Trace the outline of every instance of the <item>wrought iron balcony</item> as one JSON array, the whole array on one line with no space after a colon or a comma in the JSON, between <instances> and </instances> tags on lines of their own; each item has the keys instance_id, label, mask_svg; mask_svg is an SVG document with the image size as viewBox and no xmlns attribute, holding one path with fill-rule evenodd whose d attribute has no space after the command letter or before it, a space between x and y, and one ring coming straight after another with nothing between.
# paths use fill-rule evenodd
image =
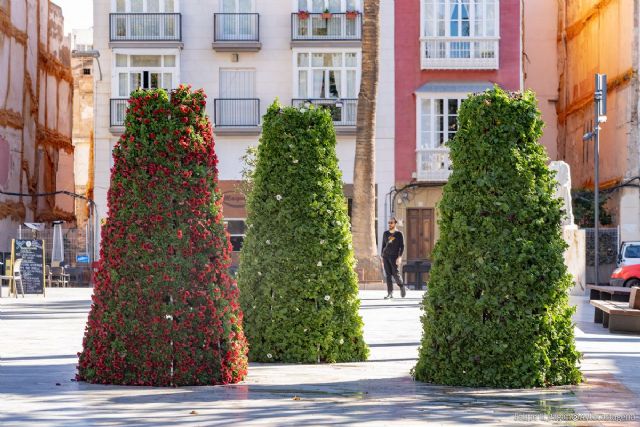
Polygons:
<instances>
[{"instance_id":1,"label":"wrought iron balcony","mask_svg":"<svg viewBox=\"0 0 640 427\"><path fill-rule=\"evenodd\" d=\"M110 101L110 127L120 127L124 126L125 118L128 105L128 98L111 98Z\"/></svg>"},{"instance_id":2,"label":"wrought iron balcony","mask_svg":"<svg viewBox=\"0 0 640 427\"><path fill-rule=\"evenodd\" d=\"M438 148L436 149L423 149L417 150L417 179L420 181L436 181L440 182L447 181L451 173L451 163L449 157L449 148Z\"/></svg>"},{"instance_id":3,"label":"wrought iron balcony","mask_svg":"<svg viewBox=\"0 0 640 427\"><path fill-rule=\"evenodd\" d=\"M341 127L349 126L353 127L356 126L358 99L292 99L292 105L298 107L302 107L307 104L328 109L332 117L335 127Z\"/></svg>"},{"instance_id":4,"label":"wrought iron balcony","mask_svg":"<svg viewBox=\"0 0 640 427\"><path fill-rule=\"evenodd\" d=\"M224 98L226 99L214 99L214 115L216 128L227 127L255 127L259 126L260 120L260 100L252 98L234 99Z\"/></svg>"},{"instance_id":5,"label":"wrought iron balcony","mask_svg":"<svg viewBox=\"0 0 640 427\"><path fill-rule=\"evenodd\" d=\"M292 14L292 30L291 37L292 41L361 41L362 35L362 15L359 13L329 13L331 14L298 12Z\"/></svg>"},{"instance_id":6,"label":"wrought iron balcony","mask_svg":"<svg viewBox=\"0 0 640 427\"><path fill-rule=\"evenodd\" d=\"M110 42L181 42L182 38L181 23L181 13L112 13L110 16Z\"/></svg>"},{"instance_id":7,"label":"wrought iron balcony","mask_svg":"<svg viewBox=\"0 0 640 427\"><path fill-rule=\"evenodd\" d=\"M446 37L423 37L421 40L421 49L422 69L499 69L499 38Z\"/></svg>"}]
</instances>

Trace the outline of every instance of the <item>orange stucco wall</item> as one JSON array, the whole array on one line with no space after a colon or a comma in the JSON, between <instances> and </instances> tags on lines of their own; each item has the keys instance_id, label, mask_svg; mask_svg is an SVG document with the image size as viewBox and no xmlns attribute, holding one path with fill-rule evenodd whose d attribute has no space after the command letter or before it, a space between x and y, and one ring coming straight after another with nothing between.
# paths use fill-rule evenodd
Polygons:
<instances>
[{"instance_id":1,"label":"orange stucco wall","mask_svg":"<svg viewBox=\"0 0 640 427\"><path fill-rule=\"evenodd\" d=\"M31 195L59 190L74 191L73 148L71 142L72 116L72 82L69 46L63 35L63 20L61 8L47 0L0 0L0 190ZM22 222L47 222L57 219L73 221L73 199L67 196L43 197L0 195L0 251L8 251L11 238L15 237L18 224Z\"/></svg>"}]
</instances>

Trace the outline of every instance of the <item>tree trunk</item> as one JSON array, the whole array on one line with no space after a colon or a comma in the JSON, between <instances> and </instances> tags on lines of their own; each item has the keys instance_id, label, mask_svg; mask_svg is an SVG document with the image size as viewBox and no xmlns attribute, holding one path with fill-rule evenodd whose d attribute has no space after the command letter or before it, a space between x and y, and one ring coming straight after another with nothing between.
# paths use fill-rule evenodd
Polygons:
<instances>
[{"instance_id":1,"label":"tree trunk","mask_svg":"<svg viewBox=\"0 0 640 427\"><path fill-rule=\"evenodd\" d=\"M363 13L361 83L358 101L357 114L357 136L356 140L353 188L354 192L352 216L352 228L354 249L358 264L357 270L361 280L380 280L375 233L376 196L375 187L375 150L376 102L378 83L379 65L378 61L379 53L380 24L379 19L380 0L365 0Z\"/></svg>"}]
</instances>

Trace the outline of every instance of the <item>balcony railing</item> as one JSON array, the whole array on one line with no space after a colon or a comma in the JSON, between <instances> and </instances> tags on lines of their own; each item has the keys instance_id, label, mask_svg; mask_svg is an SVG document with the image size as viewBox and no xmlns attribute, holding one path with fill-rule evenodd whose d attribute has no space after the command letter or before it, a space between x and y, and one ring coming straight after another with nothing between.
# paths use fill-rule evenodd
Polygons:
<instances>
[{"instance_id":1,"label":"balcony railing","mask_svg":"<svg viewBox=\"0 0 640 427\"><path fill-rule=\"evenodd\" d=\"M126 115L126 111L128 106L128 98L119 98L115 99L111 98L110 101L110 127L119 127L124 126L125 119Z\"/></svg>"},{"instance_id":2,"label":"balcony railing","mask_svg":"<svg viewBox=\"0 0 640 427\"><path fill-rule=\"evenodd\" d=\"M214 16L214 42L230 42L237 41L258 42L260 38L259 29L259 14L255 13L216 13Z\"/></svg>"},{"instance_id":3,"label":"balcony railing","mask_svg":"<svg viewBox=\"0 0 640 427\"><path fill-rule=\"evenodd\" d=\"M335 126L356 126L357 114L357 109L358 99L292 99L292 105L298 107L302 107L306 104L318 106L319 107L328 109L330 112Z\"/></svg>"},{"instance_id":4,"label":"balcony railing","mask_svg":"<svg viewBox=\"0 0 640 427\"><path fill-rule=\"evenodd\" d=\"M357 41L361 40L362 24L362 14L332 13L326 16L322 13L292 13L292 41Z\"/></svg>"},{"instance_id":5,"label":"balcony railing","mask_svg":"<svg viewBox=\"0 0 640 427\"><path fill-rule=\"evenodd\" d=\"M421 39L421 47L422 69L499 69L499 38L441 37L429 37Z\"/></svg>"},{"instance_id":6,"label":"balcony railing","mask_svg":"<svg viewBox=\"0 0 640 427\"><path fill-rule=\"evenodd\" d=\"M260 103L259 99L214 99L214 114L216 127L254 127L259 126L260 120Z\"/></svg>"},{"instance_id":7,"label":"balcony railing","mask_svg":"<svg viewBox=\"0 0 640 427\"><path fill-rule=\"evenodd\" d=\"M451 165L448 148L439 148L437 149L421 149L417 151L417 172L419 181L447 181L451 172Z\"/></svg>"},{"instance_id":8,"label":"balcony railing","mask_svg":"<svg viewBox=\"0 0 640 427\"><path fill-rule=\"evenodd\" d=\"M110 16L110 41L114 42L119 41L143 41L147 42L156 41L168 41L179 42L182 40L181 23L181 13L112 13Z\"/></svg>"}]
</instances>

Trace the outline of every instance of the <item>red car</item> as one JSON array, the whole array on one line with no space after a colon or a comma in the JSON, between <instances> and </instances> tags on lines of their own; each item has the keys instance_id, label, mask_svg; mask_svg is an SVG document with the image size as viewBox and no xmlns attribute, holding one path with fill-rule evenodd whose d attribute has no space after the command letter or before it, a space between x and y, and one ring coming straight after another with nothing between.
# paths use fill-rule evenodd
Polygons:
<instances>
[{"instance_id":1,"label":"red car","mask_svg":"<svg viewBox=\"0 0 640 427\"><path fill-rule=\"evenodd\" d=\"M625 287L640 286L640 263L635 265L631 265L620 267L613 271L610 280L610 286L623 286Z\"/></svg>"}]
</instances>

